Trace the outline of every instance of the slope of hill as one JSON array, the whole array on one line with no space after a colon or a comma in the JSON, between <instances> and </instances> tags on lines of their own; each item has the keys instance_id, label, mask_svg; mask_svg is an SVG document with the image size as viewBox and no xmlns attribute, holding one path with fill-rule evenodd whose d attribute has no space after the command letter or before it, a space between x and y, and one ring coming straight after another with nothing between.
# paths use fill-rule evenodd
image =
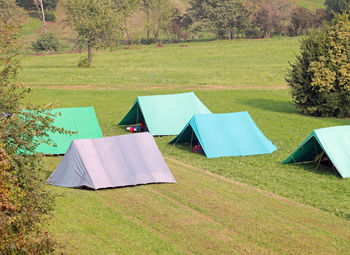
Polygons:
<instances>
[{"instance_id":1,"label":"slope of hill","mask_svg":"<svg viewBox=\"0 0 350 255\"><path fill-rule=\"evenodd\" d=\"M55 33L58 38L64 43L71 47L74 46L76 39L73 28L67 25L65 21L65 11L64 6L65 0L60 0L56 10L58 19L57 18L57 22L47 22L47 28L49 32ZM40 21L36 18L30 18L28 23L24 27L21 32L23 44L29 47L31 42L36 40L40 35L42 31L40 25ZM145 36L143 16L142 12L136 12L134 16L128 20L128 25L130 29L130 34L133 39L140 39ZM299 5L309 9L324 8L323 0L294 0ZM188 6L189 0L172 0L177 8L181 10L181 11L185 11Z\"/></svg>"}]
</instances>

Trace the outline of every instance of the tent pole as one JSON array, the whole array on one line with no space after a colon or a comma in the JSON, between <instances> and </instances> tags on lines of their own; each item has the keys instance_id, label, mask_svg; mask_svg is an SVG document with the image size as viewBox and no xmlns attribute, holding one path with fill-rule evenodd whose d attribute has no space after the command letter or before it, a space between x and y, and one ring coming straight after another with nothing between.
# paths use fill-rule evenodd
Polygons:
<instances>
[{"instance_id":1,"label":"tent pole","mask_svg":"<svg viewBox=\"0 0 350 255\"><path fill-rule=\"evenodd\" d=\"M193 135L193 128L191 134L191 138L190 151L192 149Z\"/></svg>"},{"instance_id":2,"label":"tent pole","mask_svg":"<svg viewBox=\"0 0 350 255\"><path fill-rule=\"evenodd\" d=\"M136 105L137 109L137 114L136 123L135 124L139 122L139 108L138 104Z\"/></svg>"},{"instance_id":3,"label":"tent pole","mask_svg":"<svg viewBox=\"0 0 350 255\"><path fill-rule=\"evenodd\" d=\"M170 149L169 152L171 152L171 151L176 144L183 134L185 132L182 132L179 136L177 140L175 141L173 145ZM193 130L192 131L193 133Z\"/></svg>"},{"instance_id":4,"label":"tent pole","mask_svg":"<svg viewBox=\"0 0 350 255\"><path fill-rule=\"evenodd\" d=\"M317 170L321 162L322 158L324 154L324 153L323 149L321 155L320 153L320 158L319 159L316 167L315 170Z\"/></svg>"}]
</instances>

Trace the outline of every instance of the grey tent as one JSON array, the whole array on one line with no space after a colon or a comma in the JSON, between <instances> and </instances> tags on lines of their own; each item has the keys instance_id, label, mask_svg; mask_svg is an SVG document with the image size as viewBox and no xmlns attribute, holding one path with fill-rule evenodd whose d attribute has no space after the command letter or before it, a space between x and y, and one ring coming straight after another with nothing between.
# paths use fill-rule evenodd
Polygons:
<instances>
[{"instance_id":1,"label":"grey tent","mask_svg":"<svg viewBox=\"0 0 350 255\"><path fill-rule=\"evenodd\" d=\"M153 183L174 183L176 182L159 150L153 137L148 133L133 134L102 138L73 140L67 152L56 169L47 180L49 184L66 187L88 187L94 189L135 185Z\"/></svg>"}]
</instances>

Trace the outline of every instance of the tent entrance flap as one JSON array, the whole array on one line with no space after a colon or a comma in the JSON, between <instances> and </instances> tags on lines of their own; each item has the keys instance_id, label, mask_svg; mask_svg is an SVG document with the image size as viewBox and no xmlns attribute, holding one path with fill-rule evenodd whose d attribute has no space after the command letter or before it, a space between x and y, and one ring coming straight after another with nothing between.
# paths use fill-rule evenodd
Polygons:
<instances>
[{"instance_id":1,"label":"tent entrance flap","mask_svg":"<svg viewBox=\"0 0 350 255\"><path fill-rule=\"evenodd\" d=\"M283 161L283 164L307 162L314 162L318 165L327 165L336 169L343 178L350 178L350 125L346 126L339 126L317 129L312 132L305 140L287 159Z\"/></svg>"},{"instance_id":2,"label":"tent entrance flap","mask_svg":"<svg viewBox=\"0 0 350 255\"><path fill-rule=\"evenodd\" d=\"M129 125L138 124L142 122L146 123L141 109L138 102L135 102L135 103L128 113L119 124L120 125Z\"/></svg>"}]
</instances>

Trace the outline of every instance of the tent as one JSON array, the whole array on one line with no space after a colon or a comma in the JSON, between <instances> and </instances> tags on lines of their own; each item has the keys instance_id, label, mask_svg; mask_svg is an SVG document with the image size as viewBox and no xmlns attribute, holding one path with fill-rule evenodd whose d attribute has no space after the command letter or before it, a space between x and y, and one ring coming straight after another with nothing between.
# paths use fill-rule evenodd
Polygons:
<instances>
[{"instance_id":1,"label":"tent","mask_svg":"<svg viewBox=\"0 0 350 255\"><path fill-rule=\"evenodd\" d=\"M205 106L193 92L188 93L150 96L138 96L129 112L127 114L118 125L128 125L137 124L141 122L146 122L149 132L153 135L177 135L194 114L202 114L211 113L209 109Z\"/></svg>"},{"instance_id":2,"label":"tent","mask_svg":"<svg viewBox=\"0 0 350 255\"><path fill-rule=\"evenodd\" d=\"M88 187L94 189L128 186L132 185L152 183L174 183L176 182L160 152L154 139L148 132L141 133L94 139L85 139L73 140L67 152L56 169L47 180L49 184L66 187Z\"/></svg>"},{"instance_id":3,"label":"tent","mask_svg":"<svg viewBox=\"0 0 350 255\"><path fill-rule=\"evenodd\" d=\"M69 146L73 139L99 138L103 137L95 112L93 107L78 107L76 108L60 108L51 110L51 114L56 114L61 113L61 116L56 117L52 125L70 131L78 131L78 133L73 135L65 134L53 133L49 133L50 139L58 146L49 145L44 143L38 146L36 151L40 153L49 154L65 154Z\"/></svg>"},{"instance_id":4,"label":"tent","mask_svg":"<svg viewBox=\"0 0 350 255\"><path fill-rule=\"evenodd\" d=\"M226 156L245 156L250 155L271 153L278 148L269 140L268 140L257 126L247 111L243 112L218 114L208 114L194 115L178 136L169 143L181 143L200 144L205 154L209 158L214 158Z\"/></svg>"},{"instance_id":5,"label":"tent","mask_svg":"<svg viewBox=\"0 0 350 255\"><path fill-rule=\"evenodd\" d=\"M292 163L305 162L315 161L316 158L319 158L322 153L326 154L328 158L333 164L339 173L344 179L350 177L350 125L345 126L340 126L318 129L314 130L306 139L282 164Z\"/></svg>"}]
</instances>

